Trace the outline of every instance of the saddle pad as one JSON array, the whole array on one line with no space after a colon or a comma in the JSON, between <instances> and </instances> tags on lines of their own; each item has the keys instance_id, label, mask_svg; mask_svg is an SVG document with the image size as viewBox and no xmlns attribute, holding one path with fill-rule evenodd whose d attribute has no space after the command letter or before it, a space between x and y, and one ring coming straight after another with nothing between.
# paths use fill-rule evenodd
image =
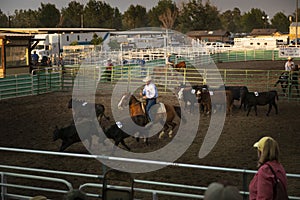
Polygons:
<instances>
[{"instance_id":1,"label":"saddle pad","mask_svg":"<svg viewBox=\"0 0 300 200\"><path fill-rule=\"evenodd\" d=\"M159 105L156 113L161 114L162 113L166 113L166 109L164 104L162 103L158 103L158 105Z\"/></svg>"}]
</instances>

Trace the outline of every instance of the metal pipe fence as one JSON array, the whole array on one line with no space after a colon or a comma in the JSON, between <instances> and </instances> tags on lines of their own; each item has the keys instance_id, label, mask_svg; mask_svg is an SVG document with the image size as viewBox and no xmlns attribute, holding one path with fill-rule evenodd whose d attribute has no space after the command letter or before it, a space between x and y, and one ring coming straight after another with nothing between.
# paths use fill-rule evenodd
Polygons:
<instances>
[{"instance_id":1,"label":"metal pipe fence","mask_svg":"<svg viewBox=\"0 0 300 200\"><path fill-rule=\"evenodd\" d=\"M250 91L255 91L259 92L273 90L277 90L281 100L295 101L299 101L299 91L298 84L294 84L290 79L287 80L285 93L280 84L274 86L284 70L253 70L205 68L197 69L190 67L184 69L179 72L171 68L167 68L160 61L147 66L136 65L125 65L113 66L110 78L105 67L97 65L71 66L66 66L62 68L49 68L34 70L31 75L23 74L7 77L0 80L0 100L3 99L42 94L55 91L74 90L78 90L83 88L96 87L96 85L91 85L91 80L102 87L97 87L97 91L111 91L116 83L121 83L127 86L128 90L141 86L143 77L150 74L158 86L160 93L170 93L175 88L183 84L200 85L206 84L215 87L219 84L232 85L247 86ZM222 82L220 84L220 77Z\"/></svg>"},{"instance_id":2,"label":"metal pipe fence","mask_svg":"<svg viewBox=\"0 0 300 200\"><path fill-rule=\"evenodd\" d=\"M112 161L127 162L161 165L168 167L185 168L193 170L207 170L211 173L218 172L237 173L241 175L243 185L239 185L240 192L247 200L248 195L246 183L249 175L252 175L258 171L254 170L209 166L192 164L167 162L152 160L145 160L128 158L109 156L84 154L66 153L28 149L24 149L0 147L0 151L18 153L45 155L82 158L87 159L104 159ZM203 199L203 194L207 188L206 186L192 185L177 183L164 182L134 179L135 186L134 189L138 195L143 195L150 194L152 199L158 199L158 195L162 195L182 197L195 199ZM92 182L83 183L79 187L83 192L89 188L102 188L102 185L100 179L103 179L103 175L91 174L86 174L78 172L71 172L55 170L32 168L16 166L0 165L1 170L20 170L24 172L37 173L45 173L49 176L39 176L32 174L15 174L8 172L0 172L3 174L10 174L16 176L21 176L26 178L52 181L57 182L62 182L67 186L68 190L72 189L72 183L59 179L50 177L58 174L66 177L70 176L91 178ZM1 178L1 194L2 200L5 199L8 187L12 187L15 185L10 185L8 182ZM300 174L295 174L287 173L288 180L295 179L298 181L300 180ZM41 189L40 191L46 191L60 193L65 193L67 190L55 189L57 190L39 188ZM101 198L101 192L93 193L86 192L88 197ZM18 187L25 189L39 189L20 185ZM300 197L294 196L290 193L289 199L300 199ZM165 190L161 187L173 188L173 190ZM118 188L118 185L114 185L110 187ZM96 179L99 183L94 183ZM156 186L156 188L152 188L152 186ZM179 187L181 191L178 191ZM182 191L186 189L186 192ZM13 193L8 195L14 195Z\"/></svg>"}]
</instances>

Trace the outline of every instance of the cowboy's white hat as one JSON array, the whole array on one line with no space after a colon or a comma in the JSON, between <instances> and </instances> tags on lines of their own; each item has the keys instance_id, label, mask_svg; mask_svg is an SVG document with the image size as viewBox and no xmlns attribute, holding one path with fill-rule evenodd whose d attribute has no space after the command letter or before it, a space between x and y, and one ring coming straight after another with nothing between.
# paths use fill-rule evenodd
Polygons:
<instances>
[{"instance_id":1,"label":"cowboy's white hat","mask_svg":"<svg viewBox=\"0 0 300 200\"><path fill-rule=\"evenodd\" d=\"M148 76L144 78L143 81L144 82L148 82L152 80L150 76Z\"/></svg>"}]
</instances>

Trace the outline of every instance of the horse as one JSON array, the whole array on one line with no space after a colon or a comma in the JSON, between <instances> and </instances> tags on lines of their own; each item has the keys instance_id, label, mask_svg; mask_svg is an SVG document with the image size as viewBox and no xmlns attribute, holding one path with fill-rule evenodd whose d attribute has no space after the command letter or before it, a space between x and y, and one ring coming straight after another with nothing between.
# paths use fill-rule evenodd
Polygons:
<instances>
[{"instance_id":1,"label":"horse","mask_svg":"<svg viewBox=\"0 0 300 200\"><path fill-rule=\"evenodd\" d=\"M98 104L88 103L87 101L75 99L71 98L68 103L67 107L69 108L73 108L74 114L74 118L77 119L78 117L85 118L90 116L94 105L95 109L97 118L100 119L103 117L109 119L105 114L105 106L99 103Z\"/></svg>"},{"instance_id":2,"label":"horse","mask_svg":"<svg viewBox=\"0 0 300 200\"><path fill-rule=\"evenodd\" d=\"M279 83L280 83L282 90L285 96L287 96L286 91L287 93L287 88L289 87L289 89L288 91L292 91L291 90L293 86L295 87L297 91L297 95L299 96L299 89L298 84L299 86L298 78L299 74L298 72L298 68L296 67L289 72L289 71L282 72L282 73L279 77L277 81L274 85L275 88Z\"/></svg>"},{"instance_id":3,"label":"horse","mask_svg":"<svg viewBox=\"0 0 300 200\"><path fill-rule=\"evenodd\" d=\"M175 65L173 65L173 68L178 71L182 71L181 70L183 71L185 68L186 70L186 65L185 61L182 61L180 62Z\"/></svg>"},{"instance_id":4,"label":"horse","mask_svg":"<svg viewBox=\"0 0 300 200\"><path fill-rule=\"evenodd\" d=\"M139 101L133 94L129 93L125 93L118 104L118 108L121 109L126 106L129 105L130 115L132 119L136 124L144 127L145 126L150 122L145 111L143 102ZM162 118L162 116L166 116L166 120L163 126L163 129L159 135L159 139L162 138L165 132L169 131L168 133L169 137L172 137L173 131L177 125L174 121L175 117L177 116L183 120L184 123L186 119L181 116L181 110L179 106L174 106L167 104L163 104L165 108L165 113L155 113L154 116L154 123L161 122Z\"/></svg>"}]
</instances>

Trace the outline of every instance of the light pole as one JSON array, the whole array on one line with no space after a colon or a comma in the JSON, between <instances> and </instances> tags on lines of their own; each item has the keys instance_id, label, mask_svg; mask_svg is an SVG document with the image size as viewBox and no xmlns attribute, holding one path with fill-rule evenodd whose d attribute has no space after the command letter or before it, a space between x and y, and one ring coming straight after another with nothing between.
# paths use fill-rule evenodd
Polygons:
<instances>
[{"instance_id":1,"label":"light pole","mask_svg":"<svg viewBox=\"0 0 300 200\"><path fill-rule=\"evenodd\" d=\"M264 22L264 29L265 29L267 25L267 21L269 20L269 16L268 15L264 15L263 17L262 15L262 19Z\"/></svg>"},{"instance_id":2,"label":"light pole","mask_svg":"<svg viewBox=\"0 0 300 200\"><path fill-rule=\"evenodd\" d=\"M296 48L298 45L298 0L296 0L296 33L295 31L296 35L296 39L295 42Z\"/></svg>"}]
</instances>

